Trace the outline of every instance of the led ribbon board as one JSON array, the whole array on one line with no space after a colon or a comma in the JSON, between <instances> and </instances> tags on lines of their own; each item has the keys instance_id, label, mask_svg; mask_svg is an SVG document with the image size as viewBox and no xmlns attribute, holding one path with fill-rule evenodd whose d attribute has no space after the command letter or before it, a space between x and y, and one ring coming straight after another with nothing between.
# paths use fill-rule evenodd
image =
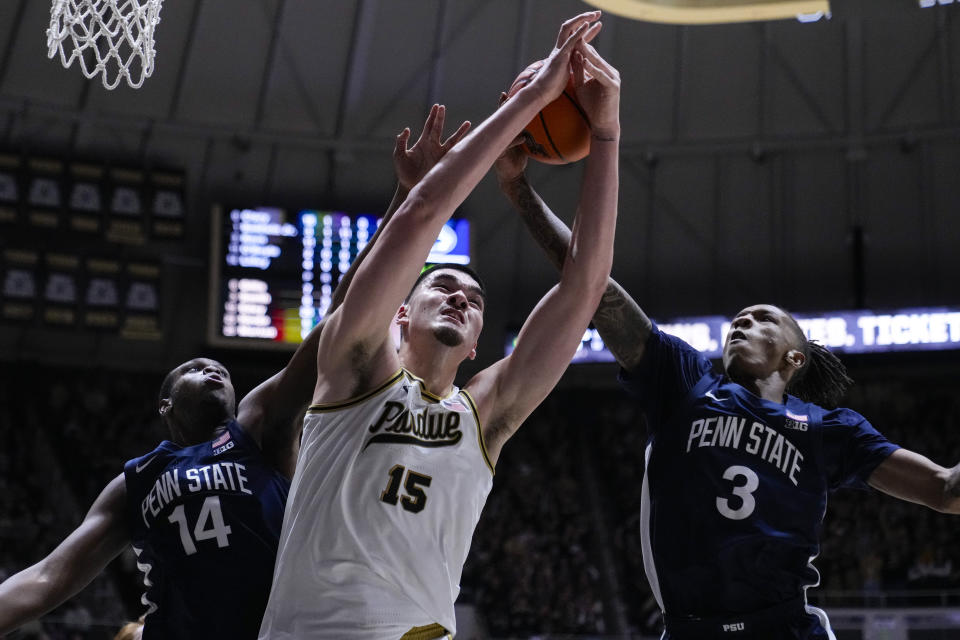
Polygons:
<instances>
[{"instance_id":1,"label":"led ribbon board","mask_svg":"<svg viewBox=\"0 0 960 640\"><path fill-rule=\"evenodd\" d=\"M809 339L814 340L839 353L875 353L934 350L960 349L960 308L937 307L907 309L883 313L868 311L841 311L818 314L793 314ZM732 319L720 315L679 319L657 325L662 331L678 337L711 358L719 358ZM588 329L572 361L576 363L593 362L614 362L615 358L606 348L596 329ZM516 342L516 333L509 335L505 351L508 356L512 352Z\"/></svg>"}]
</instances>

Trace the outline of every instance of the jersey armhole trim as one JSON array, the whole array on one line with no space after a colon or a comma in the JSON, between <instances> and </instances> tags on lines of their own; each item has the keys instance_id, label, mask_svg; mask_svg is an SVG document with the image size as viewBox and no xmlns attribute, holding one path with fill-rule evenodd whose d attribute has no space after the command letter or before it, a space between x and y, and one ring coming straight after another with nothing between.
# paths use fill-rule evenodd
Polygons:
<instances>
[{"instance_id":1,"label":"jersey armhole trim","mask_svg":"<svg viewBox=\"0 0 960 640\"><path fill-rule=\"evenodd\" d=\"M495 469L490 460L486 445L484 439L482 426L474 399L467 390L462 389L461 393L467 400L475 419L477 426L478 441L481 453L486 464L492 475L495 475Z\"/></svg>"},{"instance_id":2,"label":"jersey armhole trim","mask_svg":"<svg viewBox=\"0 0 960 640\"><path fill-rule=\"evenodd\" d=\"M383 383L364 394L333 403L321 403L310 405L307 411L308 414L328 412L343 409L361 403L382 392L393 385L403 377L404 373L404 369L400 369Z\"/></svg>"}]
</instances>

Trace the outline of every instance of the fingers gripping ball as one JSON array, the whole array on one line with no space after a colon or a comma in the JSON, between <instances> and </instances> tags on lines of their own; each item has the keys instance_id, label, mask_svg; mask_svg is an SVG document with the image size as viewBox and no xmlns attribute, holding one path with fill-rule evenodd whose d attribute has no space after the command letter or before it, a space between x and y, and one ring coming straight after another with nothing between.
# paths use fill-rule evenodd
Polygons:
<instances>
[{"instance_id":1,"label":"fingers gripping ball","mask_svg":"<svg viewBox=\"0 0 960 640\"><path fill-rule=\"evenodd\" d=\"M588 155L590 150L590 124L585 112L577 101L572 76L564 91L559 97L542 109L524 129L521 135L524 140L522 147L528 155L538 161L550 164L565 164L580 160ZM508 97L512 97L532 80L543 65L543 61L537 61L526 68L515 80L507 93Z\"/></svg>"}]
</instances>

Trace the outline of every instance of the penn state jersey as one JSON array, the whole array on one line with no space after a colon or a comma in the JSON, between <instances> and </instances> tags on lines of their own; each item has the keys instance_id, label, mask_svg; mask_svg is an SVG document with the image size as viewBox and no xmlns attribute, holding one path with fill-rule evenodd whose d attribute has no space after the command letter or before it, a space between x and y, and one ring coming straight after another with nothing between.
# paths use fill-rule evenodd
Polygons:
<instances>
[{"instance_id":1,"label":"penn state jersey","mask_svg":"<svg viewBox=\"0 0 960 640\"><path fill-rule=\"evenodd\" d=\"M257 444L232 420L224 432L213 440L185 448L166 440L150 453L126 462L124 471L128 501L127 507L132 543L146 588L142 601L147 607L143 640L231 638L256 638L269 590L289 481L266 463Z\"/></svg>"},{"instance_id":2,"label":"penn state jersey","mask_svg":"<svg viewBox=\"0 0 960 640\"><path fill-rule=\"evenodd\" d=\"M714 370L710 361L686 343L654 327L640 365L633 371L621 371L621 382L638 397L649 424L641 513L644 561L647 577L662 610L672 616L714 617L762 610L805 594L805 588L819 584L819 575L812 562L819 552L819 539L829 491L841 487L864 487L871 472L896 449L861 416L850 409L827 410L787 395L784 404L764 400ZM807 613L816 615L827 630L830 625L824 613L807 606Z\"/></svg>"},{"instance_id":3,"label":"penn state jersey","mask_svg":"<svg viewBox=\"0 0 960 640\"><path fill-rule=\"evenodd\" d=\"M470 394L456 389L444 399L430 394L419 379L402 369L383 384L360 397L334 404L310 406L305 418L301 449L285 515L273 584L260 635L262 639L396 640L415 627L438 624L451 633L455 631L454 603L473 532L492 484L493 472L483 444L477 412Z\"/></svg>"}]
</instances>

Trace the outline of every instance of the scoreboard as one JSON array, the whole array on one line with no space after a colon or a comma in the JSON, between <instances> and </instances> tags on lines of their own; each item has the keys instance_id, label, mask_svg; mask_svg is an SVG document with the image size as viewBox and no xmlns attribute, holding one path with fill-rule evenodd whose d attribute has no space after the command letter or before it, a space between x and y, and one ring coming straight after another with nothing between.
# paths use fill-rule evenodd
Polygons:
<instances>
[{"instance_id":1,"label":"scoreboard","mask_svg":"<svg viewBox=\"0 0 960 640\"><path fill-rule=\"evenodd\" d=\"M252 346L287 349L299 343L324 316L330 305L333 292L338 282L375 233L381 218L373 214L311 209L289 210L273 207L231 208L216 206L212 216L208 341L216 345L248 348ZM454 218L444 226L428 258L428 263L450 262L465 264L470 262L469 221Z\"/></svg>"}]
</instances>

